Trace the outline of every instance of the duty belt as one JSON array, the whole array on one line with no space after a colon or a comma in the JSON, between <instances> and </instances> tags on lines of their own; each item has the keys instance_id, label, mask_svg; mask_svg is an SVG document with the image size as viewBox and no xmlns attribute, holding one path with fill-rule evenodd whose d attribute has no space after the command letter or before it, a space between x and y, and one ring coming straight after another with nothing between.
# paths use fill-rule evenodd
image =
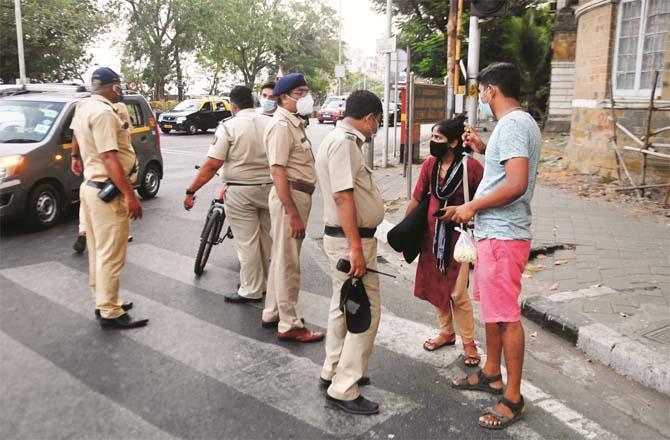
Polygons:
<instances>
[{"instance_id":1,"label":"duty belt","mask_svg":"<svg viewBox=\"0 0 670 440\"><path fill-rule=\"evenodd\" d=\"M97 189L101 189L105 186L105 182L88 180L86 182L87 185Z\"/></svg>"},{"instance_id":2,"label":"duty belt","mask_svg":"<svg viewBox=\"0 0 670 440\"><path fill-rule=\"evenodd\" d=\"M324 230L324 234L328 236L335 237L340 237L344 238L345 234L342 227L325 226ZM359 234L361 238L373 238L376 232L376 228L358 228Z\"/></svg>"},{"instance_id":3,"label":"duty belt","mask_svg":"<svg viewBox=\"0 0 670 440\"><path fill-rule=\"evenodd\" d=\"M306 183L297 181L289 181L289 185L290 189L291 189L311 195L312 195L315 189L315 186L311 184Z\"/></svg>"},{"instance_id":4,"label":"duty belt","mask_svg":"<svg viewBox=\"0 0 670 440\"><path fill-rule=\"evenodd\" d=\"M226 182L224 183L228 186L265 186L272 185L272 182L266 183L244 183L230 182Z\"/></svg>"}]
</instances>

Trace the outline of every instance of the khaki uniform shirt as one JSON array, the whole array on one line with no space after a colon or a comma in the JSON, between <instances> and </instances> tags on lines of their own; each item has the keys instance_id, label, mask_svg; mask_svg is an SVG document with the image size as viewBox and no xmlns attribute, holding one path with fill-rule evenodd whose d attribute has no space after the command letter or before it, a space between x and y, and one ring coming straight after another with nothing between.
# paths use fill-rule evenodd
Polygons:
<instances>
[{"instance_id":1,"label":"khaki uniform shirt","mask_svg":"<svg viewBox=\"0 0 670 440\"><path fill-rule=\"evenodd\" d=\"M294 114L279 106L265 129L264 139L269 165L279 165L285 167L289 181L299 181L313 185L317 182L314 166L314 158L311 147L311 143L305 134L304 121Z\"/></svg>"},{"instance_id":2,"label":"khaki uniform shirt","mask_svg":"<svg viewBox=\"0 0 670 440\"><path fill-rule=\"evenodd\" d=\"M255 109L243 109L233 117L220 124L216 130L214 140L208 151L209 157L223 161L223 178L225 182L259 184L271 183L270 169L263 141L263 137L266 126L270 121L269 117L256 114Z\"/></svg>"},{"instance_id":3,"label":"khaki uniform shirt","mask_svg":"<svg viewBox=\"0 0 670 440\"><path fill-rule=\"evenodd\" d=\"M94 95L78 102L71 125L78 142L84 166L84 177L89 180L103 181L110 178L100 156L104 152L115 151L126 176L131 171L136 160L136 156L130 141L130 122L123 123L112 103L101 95Z\"/></svg>"},{"instance_id":4,"label":"khaki uniform shirt","mask_svg":"<svg viewBox=\"0 0 670 440\"><path fill-rule=\"evenodd\" d=\"M356 208L357 223L359 227L370 228L377 227L384 219L384 203L378 188L374 182L371 171L365 164L361 148L365 141L364 134L341 121L324 139L317 154L316 163L316 171L324 198L324 218L326 226L341 226L337 208L333 197L334 193L352 189Z\"/></svg>"}]
</instances>

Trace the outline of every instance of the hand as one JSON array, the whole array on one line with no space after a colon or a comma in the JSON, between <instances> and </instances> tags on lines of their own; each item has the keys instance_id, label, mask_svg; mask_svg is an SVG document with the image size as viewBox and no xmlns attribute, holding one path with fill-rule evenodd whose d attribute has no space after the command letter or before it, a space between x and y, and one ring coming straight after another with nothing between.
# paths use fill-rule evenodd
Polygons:
<instances>
[{"instance_id":1,"label":"hand","mask_svg":"<svg viewBox=\"0 0 670 440\"><path fill-rule=\"evenodd\" d=\"M71 160L71 170L76 176L80 176L83 172L83 165L81 160L82 159L73 157Z\"/></svg>"},{"instance_id":2,"label":"hand","mask_svg":"<svg viewBox=\"0 0 670 440\"><path fill-rule=\"evenodd\" d=\"M187 194L184 199L183 205L185 210L189 211L189 210L193 208L196 199L195 195L189 195Z\"/></svg>"},{"instance_id":3,"label":"hand","mask_svg":"<svg viewBox=\"0 0 670 440\"><path fill-rule=\"evenodd\" d=\"M445 214L438 219L445 222L449 221L457 223L467 223L476 215L476 210L472 204L472 202L466 204L458 206L449 206L444 209Z\"/></svg>"},{"instance_id":4,"label":"hand","mask_svg":"<svg viewBox=\"0 0 670 440\"><path fill-rule=\"evenodd\" d=\"M465 147L469 147L479 154L485 153L486 145L478 135L476 131L473 126L468 126L468 130L462 135L463 143Z\"/></svg>"},{"instance_id":5,"label":"hand","mask_svg":"<svg viewBox=\"0 0 670 440\"><path fill-rule=\"evenodd\" d=\"M349 254L349 258L351 265L350 271L348 273L349 276L353 276L359 278L363 277L366 272L366 263L364 255L361 248L352 248Z\"/></svg>"},{"instance_id":6,"label":"hand","mask_svg":"<svg viewBox=\"0 0 670 440\"><path fill-rule=\"evenodd\" d=\"M134 219L142 219L142 209L141 205L134 192L124 196L128 209L128 214L129 218Z\"/></svg>"},{"instance_id":7,"label":"hand","mask_svg":"<svg viewBox=\"0 0 670 440\"><path fill-rule=\"evenodd\" d=\"M297 213L290 216L290 221L291 237L295 239L305 239L305 233L306 225Z\"/></svg>"}]
</instances>

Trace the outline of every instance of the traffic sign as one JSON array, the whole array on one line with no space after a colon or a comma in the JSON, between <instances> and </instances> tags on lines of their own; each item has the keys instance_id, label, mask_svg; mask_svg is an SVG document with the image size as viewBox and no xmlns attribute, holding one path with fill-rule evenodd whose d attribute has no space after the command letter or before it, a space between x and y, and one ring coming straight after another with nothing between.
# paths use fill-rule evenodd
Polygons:
<instances>
[{"instance_id":1,"label":"traffic sign","mask_svg":"<svg viewBox=\"0 0 670 440\"><path fill-rule=\"evenodd\" d=\"M338 78L344 78L345 76L345 66L342 64L337 64L339 65L335 65L335 76Z\"/></svg>"},{"instance_id":2,"label":"traffic sign","mask_svg":"<svg viewBox=\"0 0 670 440\"><path fill-rule=\"evenodd\" d=\"M396 65L398 72L403 72L407 67L407 63L408 59L406 51L402 50L403 49L399 49L391 53L391 72L396 72Z\"/></svg>"},{"instance_id":3,"label":"traffic sign","mask_svg":"<svg viewBox=\"0 0 670 440\"><path fill-rule=\"evenodd\" d=\"M376 49L377 53L393 53L396 49L396 41L394 36L389 38L380 38L376 40Z\"/></svg>"}]
</instances>

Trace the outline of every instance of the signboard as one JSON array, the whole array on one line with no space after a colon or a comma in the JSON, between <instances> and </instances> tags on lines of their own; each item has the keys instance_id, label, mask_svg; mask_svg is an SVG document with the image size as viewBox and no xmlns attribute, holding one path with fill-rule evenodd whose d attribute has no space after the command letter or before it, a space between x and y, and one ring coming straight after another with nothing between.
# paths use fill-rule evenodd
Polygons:
<instances>
[{"instance_id":1,"label":"signboard","mask_svg":"<svg viewBox=\"0 0 670 440\"><path fill-rule=\"evenodd\" d=\"M341 64L339 64L335 66L335 76L338 78L344 78L345 76L345 66Z\"/></svg>"},{"instance_id":2,"label":"signboard","mask_svg":"<svg viewBox=\"0 0 670 440\"><path fill-rule=\"evenodd\" d=\"M402 50L403 49L399 49L391 53L391 72L395 73L397 65L397 72L403 72L407 67L407 63L408 59L406 51Z\"/></svg>"},{"instance_id":3,"label":"signboard","mask_svg":"<svg viewBox=\"0 0 670 440\"><path fill-rule=\"evenodd\" d=\"M389 38L380 38L376 40L376 53L393 53L396 49L396 41L394 36Z\"/></svg>"},{"instance_id":4,"label":"signboard","mask_svg":"<svg viewBox=\"0 0 670 440\"><path fill-rule=\"evenodd\" d=\"M432 123L446 118L447 87L444 85L436 85L415 83L414 88L414 104L413 123Z\"/></svg>"}]
</instances>

